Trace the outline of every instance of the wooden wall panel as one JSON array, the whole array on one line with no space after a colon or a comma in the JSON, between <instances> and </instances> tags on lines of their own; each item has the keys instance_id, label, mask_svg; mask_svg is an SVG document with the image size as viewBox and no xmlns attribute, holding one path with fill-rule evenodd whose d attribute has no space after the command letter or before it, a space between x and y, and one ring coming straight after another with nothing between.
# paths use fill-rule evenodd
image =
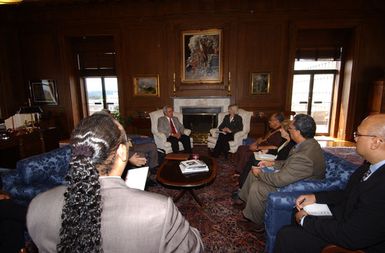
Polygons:
<instances>
[{"instance_id":1,"label":"wooden wall panel","mask_svg":"<svg viewBox=\"0 0 385 253\"><path fill-rule=\"evenodd\" d=\"M282 66L282 61L287 61L283 46L282 41L286 36L285 34L286 30L283 24L249 23L239 24L238 60L236 75L237 79L235 89L238 93L239 106L250 108L257 111L272 110L282 110L284 106L285 81L283 79L286 73ZM251 94L250 73L266 72L270 73L271 78L270 89L270 93L261 95L255 95Z\"/></svg>"},{"instance_id":2,"label":"wooden wall panel","mask_svg":"<svg viewBox=\"0 0 385 253\"><path fill-rule=\"evenodd\" d=\"M8 108L14 108L26 102L29 80L48 78L57 80L60 104L55 107L46 107L45 110L53 112L60 120L65 132L69 133L80 118L78 83L72 52L69 42L71 38L93 35L113 35L117 58L117 73L119 81L121 110L124 115L136 112L150 111L172 102L173 90L173 74L176 73L175 96L226 96L228 92L228 72L231 71L231 101L248 110L268 113L285 110L290 107L291 76L297 37L299 30L341 29L359 27L358 31L349 43L361 43L352 46L354 59L352 70L352 89L349 95L352 100L347 117L351 115L355 118L353 126L365 113L364 105L367 100L366 86L385 69L384 54L384 25L381 12L385 8L377 6L379 2L374 3L361 0L339 2L334 0L316 1L253 1L245 0L235 1L198 0L198 2L180 1L120 1L97 3L88 3L69 4L57 7L53 4L21 6L10 10L3 7L0 11L0 19L5 25L12 24L16 31L11 40L0 40L1 65L11 62L12 67L1 68L5 73L0 74L1 87L0 91L12 94L12 101L0 102L2 114ZM223 30L223 84L180 84L181 32L184 30L217 28ZM160 97L134 97L132 76L138 74L159 74L160 82ZM250 95L250 72L271 72L271 93L264 95ZM312 35L299 41L310 44L317 42ZM8 49L14 51L14 58L10 61ZM18 96L18 88L22 88L26 94ZM361 8L365 2L365 9Z\"/></svg>"}]
</instances>

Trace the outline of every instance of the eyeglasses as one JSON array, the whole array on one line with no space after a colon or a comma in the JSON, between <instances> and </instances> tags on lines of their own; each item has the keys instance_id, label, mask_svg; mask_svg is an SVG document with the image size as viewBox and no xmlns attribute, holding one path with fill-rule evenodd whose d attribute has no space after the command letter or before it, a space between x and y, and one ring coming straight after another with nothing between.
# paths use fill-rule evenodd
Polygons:
<instances>
[{"instance_id":1,"label":"eyeglasses","mask_svg":"<svg viewBox=\"0 0 385 253\"><path fill-rule=\"evenodd\" d=\"M354 138L363 137L379 137L375 135L371 135L359 134L358 132L354 132L353 134Z\"/></svg>"}]
</instances>

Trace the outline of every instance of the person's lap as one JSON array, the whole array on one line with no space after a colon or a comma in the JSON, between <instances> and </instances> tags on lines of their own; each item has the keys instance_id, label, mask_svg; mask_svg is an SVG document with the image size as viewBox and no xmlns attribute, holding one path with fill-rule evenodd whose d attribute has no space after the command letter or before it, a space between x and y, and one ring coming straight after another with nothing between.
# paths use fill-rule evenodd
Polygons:
<instances>
[{"instance_id":1,"label":"person's lap","mask_svg":"<svg viewBox=\"0 0 385 253\"><path fill-rule=\"evenodd\" d=\"M305 231L302 227L295 225L289 225L280 229L277 235L274 247L274 253L304 253L313 252L311 253L321 252L322 250L328 243L315 236L312 235Z\"/></svg>"}]
</instances>

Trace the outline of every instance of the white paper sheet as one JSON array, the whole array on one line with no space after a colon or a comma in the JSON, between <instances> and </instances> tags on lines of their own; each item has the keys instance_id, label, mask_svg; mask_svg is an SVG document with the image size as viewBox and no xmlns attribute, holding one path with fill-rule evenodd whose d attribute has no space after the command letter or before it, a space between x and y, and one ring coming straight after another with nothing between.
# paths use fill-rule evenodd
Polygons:
<instances>
[{"instance_id":1,"label":"white paper sheet","mask_svg":"<svg viewBox=\"0 0 385 253\"><path fill-rule=\"evenodd\" d=\"M137 189L144 190L147 178L149 167L147 166L148 167L144 167L136 168L128 170L125 182L128 187Z\"/></svg>"}]
</instances>

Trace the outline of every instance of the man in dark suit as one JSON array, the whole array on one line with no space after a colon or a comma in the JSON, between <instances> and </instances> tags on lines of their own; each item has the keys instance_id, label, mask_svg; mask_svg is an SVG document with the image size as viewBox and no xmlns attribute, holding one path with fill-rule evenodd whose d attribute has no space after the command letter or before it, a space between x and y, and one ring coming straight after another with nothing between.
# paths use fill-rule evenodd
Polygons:
<instances>
[{"instance_id":1,"label":"man in dark suit","mask_svg":"<svg viewBox=\"0 0 385 253\"><path fill-rule=\"evenodd\" d=\"M234 138L234 134L237 132L242 131L243 127L242 117L238 115L238 109L237 105L230 105L229 104L228 109L229 114L226 115L221 123L218 128L220 132L215 146L213 152L212 157L218 157L222 151L227 159L227 154L230 149L229 145L229 141L232 141Z\"/></svg>"},{"instance_id":2,"label":"man in dark suit","mask_svg":"<svg viewBox=\"0 0 385 253\"><path fill-rule=\"evenodd\" d=\"M177 117L173 117L173 107L169 106L164 106L163 109L164 116L158 119L158 131L165 134L167 138L167 141L171 143L172 149L174 153L179 152L179 140L183 145L185 152L190 153L192 152L191 146L190 137L184 134L184 126L180 122Z\"/></svg>"},{"instance_id":3,"label":"man in dark suit","mask_svg":"<svg viewBox=\"0 0 385 253\"><path fill-rule=\"evenodd\" d=\"M242 213L246 219L238 221L238 225L245 230L250 230L261 233L264 229L264 223L265 203L270 192L278 191L276 189L304 179L323 179L325 171L325 163L322 149L314 137L316 130L316 124L311 116L303 114L298 114L290 124L288 129L290 134L291 139L297 143L291 150L287 159L283 161L276 161L272 162L264 161L259 162L258 166L253 166L246 180L239 193L239 198L247 203ZM274 172L266 171L266 167L273 167ZM233 202L239 205L243 203L238 199Z\"/></svg>"},{"instance_id":4,"label":"man in dark suit","mask_svg":"<svg viewBox=\"0 0 385 253\"><path fill-rule=\"evenodd\" d=\"M336 244L342 247L353 250L360 249L366 252L385 252L385 200L384 196L385 188L385 114L380 114L367 117L362 121L354 135L356 143L357 152L370 163L365 164L356 170L351 176L345 189L338 191L322 192L299 196L296 201L296 206L299 211L295 215L297 226L286 226L279 231L275 246L275 252L279 253L294 252L299 253L304 252L320 252L327 244ZM312 203L327 204L332 212L333 216L327 219L309 215L301 208Z\"/></svg>"}]
</instances>

